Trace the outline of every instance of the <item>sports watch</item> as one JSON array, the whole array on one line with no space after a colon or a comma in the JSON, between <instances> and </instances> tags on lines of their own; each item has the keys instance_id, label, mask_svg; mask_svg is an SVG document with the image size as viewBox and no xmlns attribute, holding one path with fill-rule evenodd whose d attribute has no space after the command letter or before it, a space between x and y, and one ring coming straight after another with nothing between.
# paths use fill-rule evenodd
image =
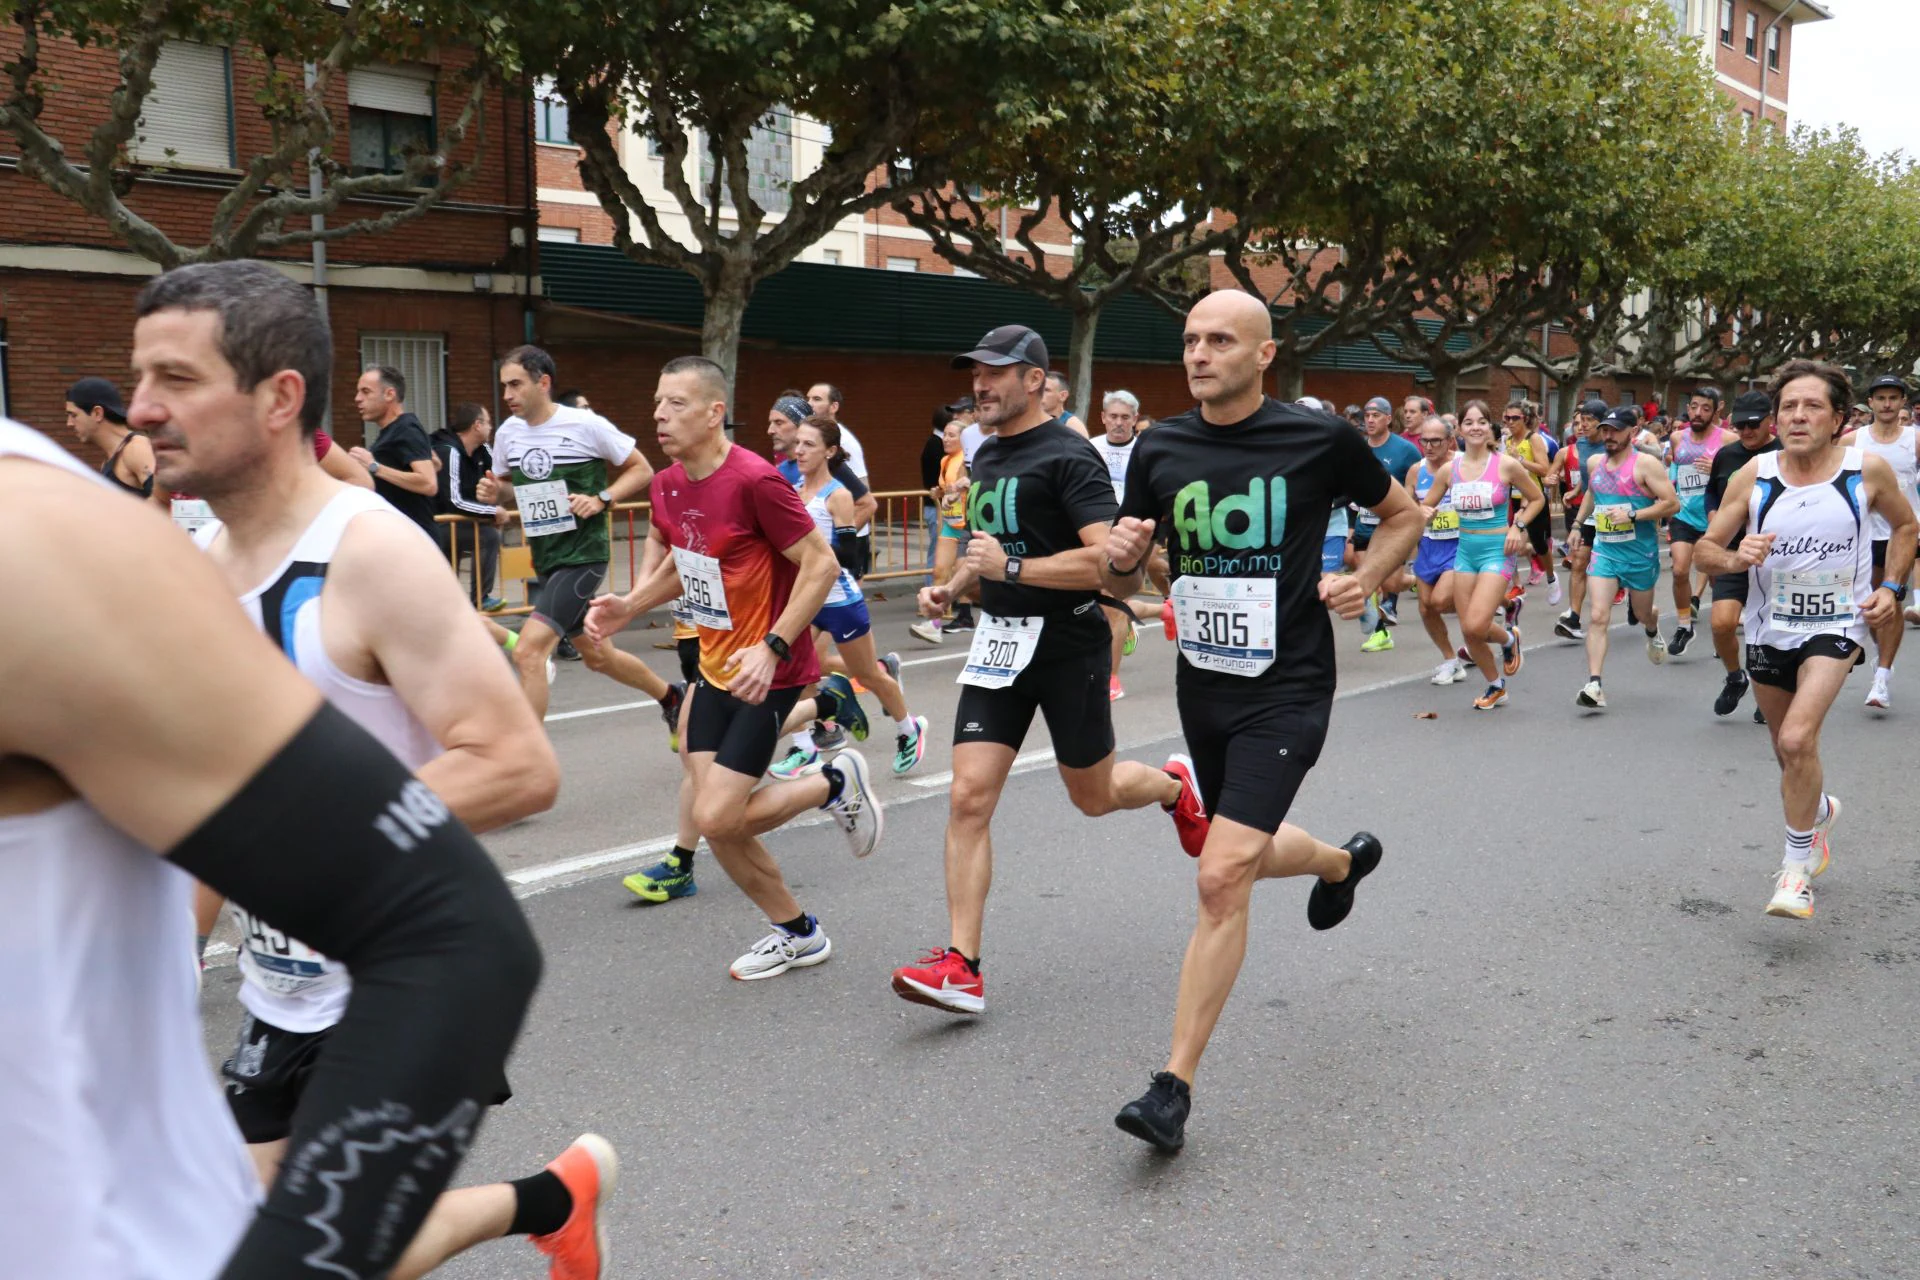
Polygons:
<instances>
[{"instance_id":1,"label":"sports watch","mask_svg":"<svg viewBox=\"0 0 1920 1280\"><path fill-rule=\"evenodd\" d=\"M1904 604L1909 594L1909 589L1905 583L1899 583L1889 580L1879 584L1880 588L1890 591L1893 595L1897 603Z\"/></svg>"},{"instance_id":2,"label":"sports watch","mask_svg":"<svg viewBox=\"0 0 1920 1280\"><path fill-rule=\"evenodd\" d=\"M791 656L790 646L778 633L770 632L764 637L763 641L776 655L783 662L789 660Z\"/></svg>"},{"instance_id":3,"label":"sports watch","mask_svg":"<svg viewBox=\"0 0 1920 1280\"><path fill-rule=\"evenodd\" d=\"M1005 562L1004 575L1005 581L1010 584L1018 584L1023 566L1023 558L1016 556L1009 556Z\"/></svg>"}]
</instances>

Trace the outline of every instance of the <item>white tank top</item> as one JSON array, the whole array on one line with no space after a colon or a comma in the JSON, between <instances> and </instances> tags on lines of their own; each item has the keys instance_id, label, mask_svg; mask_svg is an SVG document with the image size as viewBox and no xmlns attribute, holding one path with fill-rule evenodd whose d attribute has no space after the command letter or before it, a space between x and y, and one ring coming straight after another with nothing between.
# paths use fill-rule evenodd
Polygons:
<instances>
[{"instance_id":1,"label":"white tank top","mask_svg":"<svg viewBox=\"0 0 1920 1280\"><path fill-rule=\"evenodd\" d=\"M282 561L261 584L239 598L242 605L255 622L333 706L353 719L411 770L440 754L440 746L389 686L367 683L345 674L328 658L322 638L323 591L328 568L349 522L369 511L402 520L406 519L373 491L345 487L322 509ZM231 908L243 935L238 965L243 978L239 1000L256 1018L284 1030L303 1033L325 1030L341 1019L351 990L345 967L235 907ZM196 531L195 539L204 549L225 527L217 521Z\"/></svg>"},{"instance_id":2,"label":"white tank top","mask_svg":"<svg viewBox=\"0 0 1920 1280\"><path fill-rule=\"evenodd\" d=\"M1780 475L1781 452L1771 452L1758 456L1756 480L1749 502L1748 532L1775 534L1767 559L1750 573L1750 590L1743 617L1747 643L1794 650L1816 635L1844 636L1864 645L1869 631L1859 609L1874 588L1861 448L1845 448L1838 470L1830 479L1802 486L1788 485Z\"/></svg>"},{"instance_id":3,"label":"white tank top","mask_svg":"<svg viewBox=\"0 0 1920 1280\"><path fill-rule=\"evenodd\" d=\"M83 1280L202 1280L217 1273L250 1220L260 1187L206 1057L199 1018L189 876L111 827L80 800L37 813L0 819L0 1250L5 1275ZM26 457L104 483L42 435L0 418L0 456Z\"/></svg>"},{"instance_id":4,"label":"white tank top","mask_svg":"<svg viewBox=\"0 0 1920 1280\"><path fill-rule=\"evenodd\" d=\"M1898 490L1911 504L1920 503L1920 493L1915 489L1920 477L1920 459L1916 458L1916 426L1910 425L1901 428L1895 442L1886 444L1875 440L1870 423L1856 434L1855 445L1884 459L1894 471ZM1885 518L1876 512L1868 511L1872 536L1876 541L1890 538L1891 528Z\"/></svg>"},{"instance_id":5,"label":"white tank top","mask_svg":"<svg viewBox=\"0 0 1920 1280\"><path fill-rule=\"evenodd\" d=\"M807 512L830 546L835 542L835 524L828 507L828 499L831 494L844 488L839 481L830 479L812 499L804 498L804 479L795 483L795 492L800 495ZM842 568L823 603L823 607L839 605L864 599L863 590L846 570Z\"/></svg>"}]
</instances>

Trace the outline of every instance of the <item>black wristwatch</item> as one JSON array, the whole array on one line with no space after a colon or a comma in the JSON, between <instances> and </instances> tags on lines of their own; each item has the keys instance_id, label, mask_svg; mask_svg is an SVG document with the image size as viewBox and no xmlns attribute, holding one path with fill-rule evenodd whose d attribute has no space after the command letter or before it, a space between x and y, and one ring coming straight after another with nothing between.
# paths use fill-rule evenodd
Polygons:
<instances>
[{"instance_id":1,"label":"black wristwatch","mask_svg":"<svg viewBox=\"0 0 1920 1280\"><path fill-rule=\"evenodd\" d=\"M763 641L776 655L783 662L789 660L791 656L791 651L788 643L776 633L770 632L765 636Z\"/></svg>"},{"instance_id":2,"label":"black wristwatch","mask_svg":"<svg viewBox=\"0 0 1920 1280\"><path fill-rule=\"evenodd\" d=\"M1011 584L1018 583L1023 565L1022 557L1011 556L1005 561L1004 576L1005 581Z\"/></svg>"},{"instance_id":3,"label":"black wristwatch","mask_svg":"<svg viewBox=\"0 0 1920 1280\"><path fill-rule=\"evenodd\" d=\"M1897 603L1904 604L1909 594L1909 589L1905 583L1899 583L1889 580L1879 584L1880 588L1890 591L1894 596Z\"/></svg>"}]
</instances>

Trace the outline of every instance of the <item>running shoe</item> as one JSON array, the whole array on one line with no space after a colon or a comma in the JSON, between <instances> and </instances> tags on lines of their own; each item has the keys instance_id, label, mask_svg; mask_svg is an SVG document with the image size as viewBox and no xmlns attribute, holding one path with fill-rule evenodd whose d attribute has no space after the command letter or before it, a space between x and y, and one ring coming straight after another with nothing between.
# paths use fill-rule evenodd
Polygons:
<instances>
[{"instance_id":1,"label":"running shoe","mask_svg":"<svg viewBox=\"0 0 1920 1280\"><path fill-rule=\"evenodd\" d=\"M1149 1088L1145 1094L1124 1106L1114 1118L1119 1129L1168 1153L1177 1152L1184 1144L1184 1126L1190 1114L1191 1102L1190 1085L1171 1073L1163 1071L1153 1074Z\"/></svg>"},{"instance_id":2,"label":"running shoe","mask_svg":"<svg viewBox=\"0 0 1920 1280\"><path fill-rule=\"evenodd\" d=\"M1550 607L1559 605L1563 598L1563 585L1561 579L1556 576L1550 583L1548 602Z\"/></svg>"},{"instance_id":3,"label":"running shoe","mask_svg":"<svg viewBox=\"0 0 1920 1280\"><path fill-rule=\"evenodd\" d=\"M1395 648L1395 643L1390 632L1383 627L1371 634L1360 647L1361 651L1367 653L1374 653L1390 651Z\"/></svg>"},{"instance_id":4,"label":"running shoe","mask_svg":"<svg viewBox=\"0 0 1920 1280\"><path fill-rule=\"evenodd\" d=\"M612 1195L618 1180L618 1157L609 1141L594 1133L584 1133L545 1168L561 1182L571 1197L572 1209L565 1223L552 1234L528 1237L535 1248L550 1258L549 1280L600 1280L609 1273L607 1235L598 1215L601 1204Z\"/></svg>"},{"instance_id":5,"label":"running shoe","mask_svg":"<svg viewBox=\"0 0 1920 1280\"><path fill-rule=\"evenodd\" d=\"M830 757L836 753L845 749L849 740L846 730L836 723L829 721L816 721L813 730L813 739L816 750L824 757Z\"/></svg>"},{"instance_id":6,"label":"running shoe","mask_svg":"<svg viewBox=\"0 0 1920 1280\"><path fill-rule=\"evenodd\" d=\"M1765 726L1767 722L1760 708L1756 706L1753 712L1753 722L1757 725Z\"/></svg>"},{"instance_id":7,"label":"running shoe","mask_svg":"<svg viewBox=\"0 0 1920 1280\"><path fill-rule=\"evenodd\" d=\"M1464 678L1465 673L1458 659L1449 658L1438 665L1430 679L1430 684L1438 686L1450 685Z\"/></svg>"},{"instance_id":8,"label":"running shoe","mask_svg":"<svg viewBox=\"0 0 1920 1280\"><path fill-rule=\"evenodd\" d=\"M1504 686L1499 684L1490 684L1487 688L1486 692L1474 701L1473 705L1476 710L1484 711L1493 709L1505 704L1508 699L1508 693Z\"/></svg>"},{"instance_id":9,"label":"running shoe","mask_svg":"<svg viewBox=\"0 0 1920 1280\"><path fill-rule=\"evenodd\" d=\"M1670 656L1678 657L1683 655L1694 637L1694 631L1692 627L1683 625L1676 628L1667 646L1667 651Z\"/></svg>"},{"instance_id":10,"label":"running shoe","mask_svg":"<svg viewBox=\"0 0 1920 1280\"><path fill-rule=\"evenodd\" d=\"M1358 620L1362 631L1371 634L1380 629L1380 610L1378 592L1368 596Z\"/></svg>"},{"instance_id":11,"label":"running shoe","mask_svg":"<svg viewBox=\"0 0 1920 1280\"><path fill-rule=\"evenodd\" d=\"M556 655L560 660L572 662L577 661L582 661L582 656L569 638L562 637L556 649Z\"/></svg>"},{"instance_id":12,"label":"running shoe","mask_svg":"<svg viewBox=\"0 0 1920 1280\"><path fill-rule=\"evenodd\" d=\"M1891 697L1889 679L1884 672L1876 671L1864 703L1865 707L1883 710L1890 708Z\"/></svg>"},{"instance_id":13,"label":"running shoe","mask_svg":"<svg viewBox=\"0 0 1920 1280\"><path fill-rule=\"evenodd\" d=\"M1189 857L1199 858L1211 827L1199 791L1191 757L1183 753L1175 753L1168 758L1163 770L1180 784L1180 790L1172 807L1162 806L1173 819L1181 846Z\"/></svg>"},{"instance_id":14,"label":"running shoe","mask_svg":"<svg viewBox=\"0 0 1920 1280\"><path fill-rule=\"evenodd\" d=\"M731 965L730 975L737 980L750 981L774 977L796 968L810 967L824 962L831 956L832 944L815 918L807 917L812 930L804 935L791 933L776 925L771 932Z\"/></svg>"},{"instance_id":15,"label":"running shoe","mask_svg":"<svg viewBox=\"0 0 1920 1280\"><path fill-rule=\"evenodd\" d=\"M1342 922L1350 912L1358 883L1377 867L1383 855L1383 848L1378 839L1369 832L1357 832L1341 847L1350 854L1350 868L1346 878L1334 884L1317 878L1310 893L1307 909L1309 925L1316 930L1329 930Z\"/></svg>"},{"instance_id":16,"label":"running shoe","mask_svg":"<svg viewBox=\"0 0 1920 1280\"><path fill-rule=\"evenodd\" d=\"M820 773L823 767L823 760L818 750L808 750L795 745L785 758L771 765L768 771L770 776L779 781L790 781Z\"/></svg>"},{"instance_id":17,"label":"running shoe","mask_svg":"<svg viewBox=\"0 0 1920 1280\"><path fill-rule=\"evenodd\" d=\"M1714 711L1717 716L1727 716L1736 709L1749 688L1749 678L1743 670L1737 670L1727 674L1724 680L1723 687L1714 704Z\"/></svg>"},{"instance_id":18,"label":"running shoe","mask_svg":"<svg viewBox=\"0 0 1920 1280\"><path fill-rule=\"evenodd\" d=\"M1607 706L1604 690L1599 679L1591 678L1576 695L1576 703L1584 708L1603 709Z\"/></svg>"},{"instance_id":19,"label":"running shoe","mask_svg":"<svg viewBox=\"0 0 1920 1280\"><path fill-rule=\"evenodd\" d=\"M1556 635L1568 639L1577 641L1584 640L1585 634L1579 614L1573 610L1569 610L1557 619L1553 628Z\"/></svg>"},{"instance_id":20,"label":"running shoe","mask_svg":"<svg viewBox=\"0 0 1920 1280\"><path fill-rule=\"evenodd\" d=\"M1828 794L1826 798L1829 808L1828 818L1823 822L1816 822L1813 835L1810 877L1818 877L1827 869L1831 859L1829 835L1841 812L1842 806L1836 797Z\"/></svg>"},{"instance_id":21,"label":"running shoe","mask_svg":"<svg viewBox=\"0 0 1920 1280\"><path fill-rule=\"evenodd\" d=\"M848 750L834 757L827 767L843 779L840 796L824 806L842 830L855 857L863 858L871 854L877 846L884 829L884 816L878 799L873 795L868 767L863 757L856 751Z\"/></svg>"},{"instance_id":22,"label":"running shoe","mask_svg":"<svg viewBox=\"0 0 1920 1280\"><path fill-rule=\"evenodd\" d=\"M1667 658L1669 650L1666 641L1656 632L1646 636L1646 648L1649 661L1655 665L1663 664Z\"/></svg>"},{"instance_id":23,"label":"running shoe","mask_svg":"<svg viewBox=\"0 0 1920 1280\"><path fill-rule=\"evenodd\" d=\"M1524 609L1526 602L1526 598L1523 591L1516 587L1510 591L1504 603L1506 621L1510 624L1518 621Z\"/></svg>"},{"instance_id":24,"label":"running shoe","mask_svg":"<svg viewBox=\"0 0 1920 1280\"><path fill-rule=\"evenodd\" d=\"M484 612L495 612L505 608L505 603L502 597L496 596L489 596L482 600L480 608Z\"/></svg>"},{"instance_id":25,"label":"running shoe","mask_svg":"<svg viewBox=\"0 0 1920 1280\"><path fill-rule=\"evenodd\" d=\"M1626 587L1618 587L1614 599L1613 604L1617 606L1627 599L1627 593Z\"/></svg>"},{"instance_id":26,"label":"running shoe","mask_svg":"<svg viewBox=\"0 0 1920 1280\"><path fill-rule=\"evenodd\" d=\"M1920 604L1905 608L1902 615L1909 626L1920 627Z\"/></svg>"},{"instance_id":27,"label":"running shoe","mask_svg":"<svg viewBox=\"0 0 1920 1280\"><path fill-rule=\"evenodd\" d=\"M1764 912L1771 916L1807 919L1813 915L1813 897L1808 873L1805 864L1791 863L1782 866L1777 874L1775 891Z\"/></svg>"},{"instance_id":28,"label":"running shoe","mask_svg":"<svg viewBox=\"0 0 1920 1280\"><path fill-rule=\"evenodd\" d=\"M970 610L955 614L954 618L947 621L944 627L945 631L956 634L968 634L975 630L975 619Z\"/></svg>"},{"instance_id":29,"label":"running shoe","mask_svg":"<svg viewBox=\"0 0 1920 1280\"><path fill-rule=\"evenodd\" d=\"M1122 643L1122 657L1134 655L1137 647L1139 633L1137 623L1129 619L1127 635Z\"/></svg>"},{"instance_id":30,"label":"running shoe","mask_svg":"<svg viewBox=\"0 0 1920 1280\"><path fill-rule=\"evenodd\" d=\"M1110 702L1119 701L1125 697L1125 691L1117 675L1110 675L1108 694Z\"/></svg>"},{"instance_id":31,"label":"running shoe","mask_svg":"<svg viewBox=\"0 0 1920 1280\"><path fill-rule=\"evenodd\" d=\"M896 776L905 774L917 766L924 757L927 747L927 732L928 722L924 716L915 716L910 719L915 731L911 734L896 734L896 753L893 763L893 772Z\"/></svg>"},{"instance_id":32,"label":"running shoe","mask_svg":"<svg viewBox=\"0 0 1920 1280\"><path fill-rule=\"evenodd\" d=\"M1398 622L1396 601L1390 596L1380 598L1379 609L1381 619L1388 627L1397 626Z\"/></svg>"},{"instance_id":33,"label":"running shoe","mask_svg":"<svg viewBox=\"0 0 1920 1280\"><path fill-rule=\"evenodd\" d=\"M547 684L550 688L556 682L558 667L557 661L554 655L549 654L545 661L545 672Z\"/></svg>"},{"instance_id":34,"label":"running shoe","mask_svg":"<svg viewBox=\"0 0 1920 1280\"><path fill-rule=\"evenodd\" d=\"M834 672L821 681L821 688L835 704L834 714L830 718L849 733L857 741L866 741L870 731L869 722L849 679L841 674Z\"/></svg>"},{"instance_id":35,"label":"running shoe","mask_svg":"<svg viewBox=\"0 0 1920 1280\"><path fill-rule=\"evenodd\" d=\"M982 975L952 947L929 949L915 965L901 967L893 971L891 986L894 992L905 1000L955 1013L978 1014L984 1012L984 989Z\"/></svg>"},{"instance_id":36,"label":"running shoe","mask_svg":"<svg viewBox=\"0 0 1920 1280\"><path fill-rule=\"evenodd\" d=\"M897 652L889 651L881 657L880 662L889 675L897 684L901 677L902 662Z\"/></svg>"},{"instance_id":37,"label":"running shoe","mask_svg":"<svg viewBox=\"0 0 1920 1280\"><path fill-rule=\"evenodd\" d=\"M924 619L910 625L909 631L916 637L930 644L938 645L942 643L943 629L939 621L930 619Z\"/></svg>"},{"instance_id":38,"label":"running shoe","mask_svg":"<svg viewBox=\"0 0 1920 1280\"><path fill-rule=\"evenodd\" d=\"M683 863L670 855L654 865L625 877L622 882L625 888L643 901L658 904L676 898L696 896L697 888L692 871L691 861Z\"/></svg>"},{"instance_id":39,"label":"running shoe","mask_svg":"<svg viewBox=\"0 0 1920 1280\"><path fill-rule=\"evenodd\" d=\"M1472 668L1475 664L1469 652L1466 647L1463 645L1456 649L1456 658L1461 664L1463 668Z\"/></svg>"},{"instance_id":40,"label":"running shoe","mask_svg":"<svg viewBox=\"0 0 1920 1280\"><path fill-rule=\"evenodd\" d=\"M1517 624L1509 624L1509 642L1502 646L1503 673L1510 677L1518 674L1524 663L1524 656L1522 634Z\"/></svg>"},{"instance_id":41,"label":"running shoe","mask_svg":"<svg viewBox=\"0 0 1920 1280\"><path fill-rule=\"evenodd\" d=\"M685 682L672 682L668 686L666 695L659 704L662 719L668 729L670 749L677 753L679 745L679 733L678 729L680 713L684 704L687 688Z\"/></svg>"}]
</instances>

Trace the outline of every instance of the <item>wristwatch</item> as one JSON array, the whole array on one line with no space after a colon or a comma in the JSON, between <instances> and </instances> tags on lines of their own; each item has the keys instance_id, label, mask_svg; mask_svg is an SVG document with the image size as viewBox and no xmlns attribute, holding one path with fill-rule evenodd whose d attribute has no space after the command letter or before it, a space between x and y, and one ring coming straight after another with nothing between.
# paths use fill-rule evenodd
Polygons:
<instances>
[{"instance_id":1,"label":"wristwatch","mask_svg":"<svg viewBox=\"0 0 1920 1280\"><path fill-rule=\"evenodd\" d=\"M1896 599L1896 603L1904 603L1908 596L1908 587L1903 583L1899 583L1889 580L1879 584L1880 588L1890 591Z\"/></svg>"},{"instance_id":2,"label":"wristwatch","mask_svg":"<svg viewBox=\"0 0 1920 1280\"><path fill-rule=\"evenodd\" d=\"M367 469L370 476L377 475L381 468L381 464L377 461L373 461L368 463Z\"/></svg>"},{"instance_id":3,"label":"wristwatch","mask_svg":"<svg viewBox=\"0 0 1920 1280\"><path fill-rule=\"evenodd\" d=\"M595 496L602 502L604 506L611 506L613 499L610 490L603 489Z\"/></svg>"},{"instance_id":4,"label":"wristwatch","mask_svg":"<svg viewBox=\"0 0 1920 1280\"><path fill-rule=\"evenodd\" d=\"M790 647L786 641L776 633L770 632L764 637L763 641L776 655L783 662L789 660L791 656Z\"/></svg>"},{"instance_id":5,"label":"wristwatch","mask_svg":"<svg viewBox=\"0 0 1920 1280\"><path fill-rule=\"evenodd\" d=\"M1005 562L1004 575L1005 581L1010 584L1018 584L1023 565L1023 558L1016 556L1009 556Z\"/></svg>"}]
</instances>

